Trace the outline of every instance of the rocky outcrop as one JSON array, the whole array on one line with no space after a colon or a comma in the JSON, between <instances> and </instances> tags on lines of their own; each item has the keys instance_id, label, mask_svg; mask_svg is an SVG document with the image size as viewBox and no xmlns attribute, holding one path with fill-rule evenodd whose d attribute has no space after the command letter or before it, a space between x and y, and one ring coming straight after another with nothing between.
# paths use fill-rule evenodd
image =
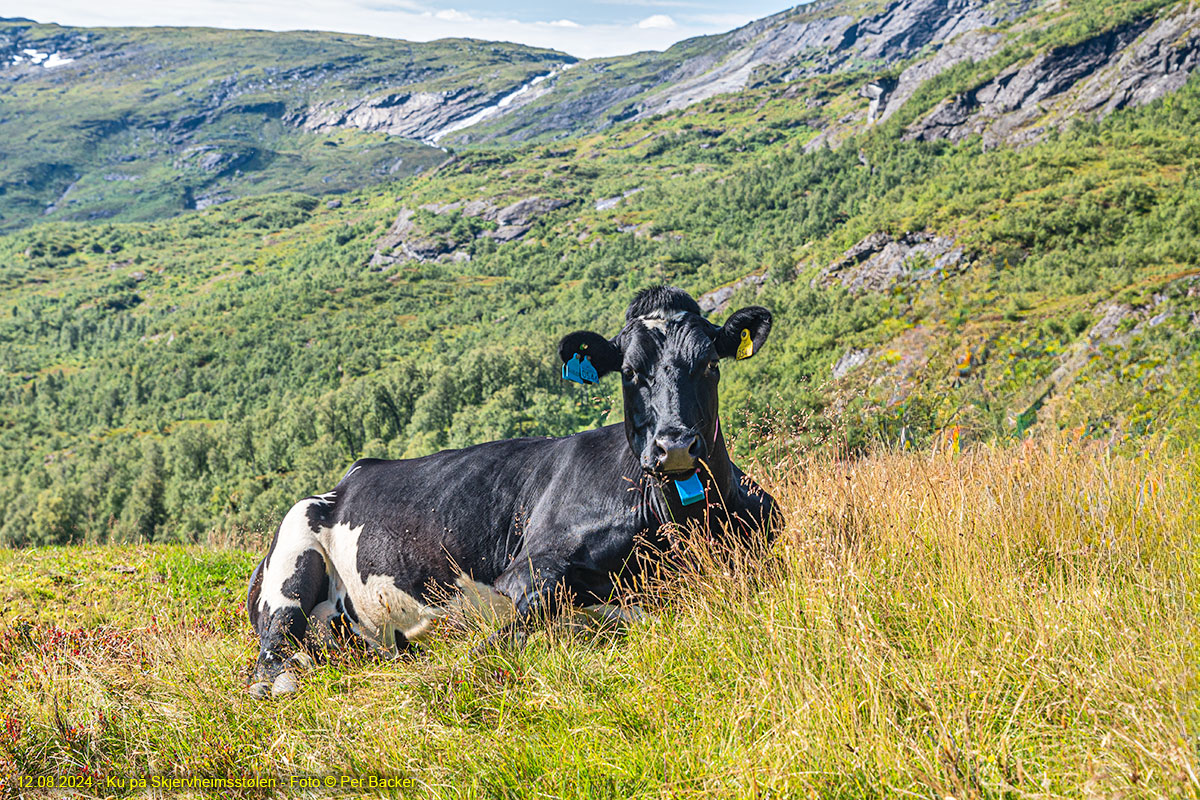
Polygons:
<instances>
[{"instance_id":1,"label":"rocky outcrop","mask_svg":"<svg viewBox=\"0 0 1200 800\"><path fill-rule=\"evenodd\" d=\"M540 135L598 130L615 123L675 111L720 94L733 92L768 81L791 81L818 74L885 67L908 60L925 48L935 53L967 34L1019 16L1033 5L1033 0L896 0L877 13L857 17L859 9L834 0L801 6L754 22L726 34L684 41L664 52L639 54L620 59L583 62L548 96L508 115L491 135L520 140Z\"/></svg>"},{"instance_id":2,"label":"rocky outcrop","mask_svg":"<svg viewBox=\"0 0 1200 800\"><path fill-rule=\"evenodd\" d=\"M703 294L697 298L697 302L701 309L706 315L720 313L726 310L734 294L745 288L752 287L757 288L762 286L766 280L766 275L751 274L732 283Z\"/></svg>"},{"instance_id":3,"label":"rocky outcrop","mask_svg":"<svg viewBox=\"0 0 1200 800\"><path fill-rule=\"evenodd\" d=\"M1144 105L1182 87L1200 63L1200 6L1193 5L1189 8L1158 21L1131 46L1122 51L1118 57L1083 81L1067 100L1056 108L1051 121L1060 123L1078 115L1088 115L1099 119L1123 107Z\"/></svg>"},{"instance_id":4,"label":"rocky outcrop","mask_svg":"<svg viewBox=\"0 0 1200 800\"><path fill-rule=\"evenodd\" d=\"M1146 18L1113 29L1079 43L1050 49L1025 63L1013 66L969 92L948 98L907 129L906 140L958 140L981 133L986 147L1001 143L1022 144L1036 141L1052 128L1080 115L1098 119L1122 107L1144 104L1182 86L1200 60L1200 8L1194 6L1154 21Z\"/></svg>"},{"instance_id":5,"label":"rocky outcrop","mask_svg":"<svg viewBox=\"0 0 1200 800\"><path fill-rule=\"evenodd\" d=\"M494 223L498 227L481 231L477 236L461 241L442 235L432 235L426 232L414 221L415 210L402 208L387 232L378 242L369 263L372 267L380 268L403 261L419 261L424 262L445 260L470 261L468 246L474 238L489 238L501 243L513 242L528 232L538 217L571 204L571 200L535 196L521 199L499 207L494 200L476 200L465 203L428 204L421 209L438 215L456 213Z\"/></svg>"},{"instance_id":6,"label":"rocky outcrop","mask_svg":"<svg viewBox=\"0 0 1200 800\"><path fill-rule=\"evenodd\" d=\"M839 358L832 367L831 376L834 381L839 380L845 377L867 362L871 354L869 350L865 349L850 349Z\"/></svg>"},{"instance_id":7,"label":"rocky outcrop","mask_svg":"<svg viewBox=\"0 0 1200 800\"><path fill-rule=\"evenodd\" d=\"M389 93L357 100L349 104L333 100L320 102L284 116L284 121L310 132L321 132L343 127L350 127L421 140L431 137L457 119L468 116L498 100L500 95L490 95L470 87L439 92Z\"/></svg>"},{"instance_id":8,"label":"rocky outcrop","mask_svg":"<svg viewBox=\"0 0 1200 800\"><path fill-rule=\"evenodd\" d=\"M876 120L882 123L896 113L922 84L961 63L969 61L975 64L989 57L999 50L1004 38L1000 33L979 30L965 32L942 47L932 56L906 68L892 86L877 101L873 99L872 106L880 106Z\"/></svg>"},{"instance_id":9,"label":"rocky outcrop","mask_svg":"<svg viewBox=\"0 0 1200 800\"><path fill-rule=\"evenodd\" d=\"M885 291L904 280L926 280L944 275L947 270L960 264L964 258L964 251L952 237L938 236L926 231L906 233L897 239L886 233L880 232L869 235L845 252L842 257L824 270L817 280L828 285L838 281L850 292L855 294L867 291Z\"/></svg>"},{"instance_id":10,"label":"rocky outcrop","mask_svg":"<svg viewBox=\"0 0 1200 800\"><path fill-rule=\"evenodd\" d=\"M976 0L898 0L879 13L859 19L849 15L828 16L787 13L761 20L729 34L730 51L721 59L698 60L692 67L696 74L680 79L644 100L638 116L643 117L678 109L715 95L738 90L749 85L757 69L776 66L784 70L784 80L793 80L809 75L830 73L846 69L861 69L864 64L883 67L911 57L925 47L937 48L966 33L986 27L1025 11L1029 1L1004 5ZM788 15L798 18L781 20Z\"/></svg>"}]
</instances>

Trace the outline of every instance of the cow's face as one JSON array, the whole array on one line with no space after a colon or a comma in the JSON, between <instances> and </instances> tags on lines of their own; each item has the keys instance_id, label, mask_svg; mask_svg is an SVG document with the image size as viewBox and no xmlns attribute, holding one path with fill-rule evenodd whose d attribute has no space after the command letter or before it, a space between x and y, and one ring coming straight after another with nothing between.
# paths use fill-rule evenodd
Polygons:
<instances>
[{"instance_id":1,"label":"cow's face","mask_svg":"<svg viewBox=\"0 0 1200 800\"><path fill-rule=\"evenodd\" d=\"M620 371L623 388L625 427L629 445L645 471L659 477L681 480L691 475L710 454L717 438L718 388L722 359L750 358L764 343L771 327L771 313L762 307L747 307L733 314L722 328L705 321L694 301L682 291L659 289L641 293L629 310L624 330L611 340L584 330L565 337L558 348L564 363L576 355L587 355L599 375ZM641 302L648 293L656 303Z\"/></svg>"}]
</instances>

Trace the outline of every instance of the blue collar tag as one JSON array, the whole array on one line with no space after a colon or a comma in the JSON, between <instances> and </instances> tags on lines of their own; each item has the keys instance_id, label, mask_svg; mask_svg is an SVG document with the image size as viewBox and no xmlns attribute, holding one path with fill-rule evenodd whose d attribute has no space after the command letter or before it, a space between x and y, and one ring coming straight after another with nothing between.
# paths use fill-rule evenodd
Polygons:
<instances>
[{"instance_id":1,"label":"blue collar tag","mask_svg":"<svg viewBox=\"0 0 1200 800\"><path fill-rule=\"evenodd\" d=\"M575 354L563 365L561 374L563 379L582 384L594 384L598 382L598 374L595 368L591 363L588 356L583 356L581 361L579 354Z\"/></svg>"},{"instance_id":2,"label":"blue collar tag","mask_svg":"<svg viewBox=\"0 0 1200 800\"><path fill-rule=\"evenodd\" d=\"M685 506L695 503L705 498L705 489L699 477L697 472L684 481L675 481L675 483L681 503Z\"/></svg>"}]
</instances>

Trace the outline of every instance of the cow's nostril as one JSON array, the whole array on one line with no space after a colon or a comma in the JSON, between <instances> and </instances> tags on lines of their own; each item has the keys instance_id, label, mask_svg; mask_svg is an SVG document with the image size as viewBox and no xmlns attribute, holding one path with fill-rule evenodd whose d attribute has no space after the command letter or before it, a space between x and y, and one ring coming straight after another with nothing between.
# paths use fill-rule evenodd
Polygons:
<instances>
[{"instance_id":1,"label":"cow's nostril","mask_svg":"<svg viewBox=\"0 0 1200 800\"><path fill-rule=\"evenodd\" d=\"M701 454L701 441L699 435L693 437L691 444L688 449L688 454L694 459L698 459Z\"/></svg>"},{"instance_id":2,"label":"cow's nostril","mask_svg":"<svg viewBox=\"0 0 1200 800\"><path fill-rule=\"evenodd\" d=\"M669 448L662 438L657 438L654 440L653 453L654 463L656 467L661 466L668 457Z\"/></svg>"}]
</instances>

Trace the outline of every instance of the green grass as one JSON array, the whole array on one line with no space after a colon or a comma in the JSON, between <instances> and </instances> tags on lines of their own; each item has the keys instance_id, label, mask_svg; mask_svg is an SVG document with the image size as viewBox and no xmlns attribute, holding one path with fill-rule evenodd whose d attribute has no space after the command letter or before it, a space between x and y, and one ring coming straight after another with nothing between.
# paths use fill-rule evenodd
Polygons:
<instances>
[{"instance_id":1,"label":"green grass","mask_svg":"<svg viewBox=\"0 0 1200 800\"><path fill-rule=\"evenodd\" d=\"M768 562L720 570L707 544L693 543L698 566L645 595L651 618L623 632L571 633L560 627L535 635L523 652L472 660L466 651L482 634L445 628L412 659L390 662L343 654L307 673L300 693L279 702L254 702L243 689L257 646L243 615L242 590L256 553L163 545L9 551L0 556L3 599L1 773L20 775L270 775L284 781L279 789L234 794L293 796L289 776L340 774L411 777L409 795L447 797L858 797L1191 796L1199 789L1195 697L1198 486L1195 456L1149 450L1132 457L1063 437L1006 448L884 454L849 462L830 449L805 456L764 446L750 469L777 495L789 521Z\"/></svg>"}]
</instances>

